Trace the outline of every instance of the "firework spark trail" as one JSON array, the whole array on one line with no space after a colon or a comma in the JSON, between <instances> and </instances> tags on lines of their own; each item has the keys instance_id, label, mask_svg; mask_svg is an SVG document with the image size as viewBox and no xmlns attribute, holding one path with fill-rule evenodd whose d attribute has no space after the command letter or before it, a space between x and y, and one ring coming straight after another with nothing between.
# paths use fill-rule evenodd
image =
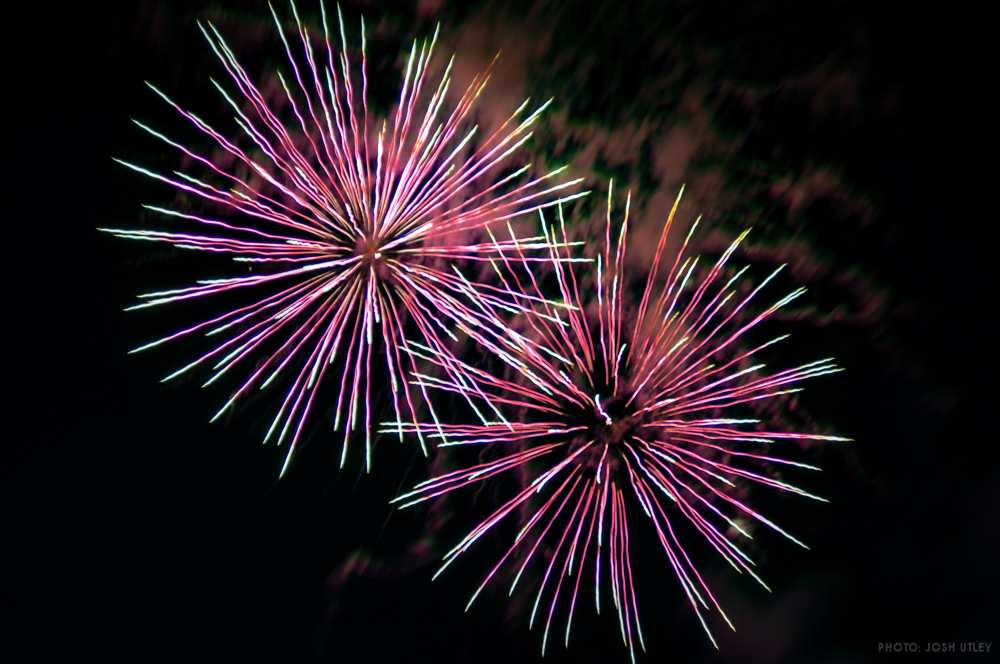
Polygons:
<instances>
[{"instance_id":1,"label":"firework spark trail","mask_svg":"<svg viewBox=\"0 0 1000 664\"><path fill-rule=\"evenodd\" d=\"M334 429L343 428L342 467L353 430L364 429L366 466L370 471L372 443L372 354L382 347L397 421L417 418L417 405L404 375L418 367L401 349L408 325L435 354L450 380L475 394L463 366L446 358L451 327L474 327L479 310L468 298L511 312L524 311L533 299L495 287L473 284L437 264L462 260L483 262L498 254L517 254L507 260L544 260L523 253L549 247L542 236L504 242L467 242L463 234L579 195L570 191L579 181L555 182L563 168L516 185L528 165L494 181L486 177L532 136L531 127L548 102L527 114L528 99L502 124L472 147L479 127L467 128L476 102L489 78L489 70L476 76L448 114L444 112L454 57L434 87L429 73L437 37L412 43L395 112L373 129L367 103L367 63L364 21L361 25L360 93L348 54L344 22L338 6L340 49L333 47L325 8L321 1L322 35L312 35L291 3L297 39L289 40L277 13L271 12L292 71L291 80L276 72L293 121L281 121L212 23L198 26L227 73L234 92L211 80L233 111L247 150L149 84L150 88L237 164L232 171L140 122L135 124L206 170L201 178L180 170L164 175L119 159L120 164L225 210L226 219L154 206L146 209L199 229L185 232L101 228L121 238L169 243L176 247L228 255L253 269L249 276L203 280L189 287L141 295L138 309L259 287L271 290L252 302L138 347L134 353L195 333L220 339L219 344L163 380L169 380L199 366L211 366L209 385L238 366L258 362L213 420L253 389L266 389L278 376L291 382L264 440L290 441L282 473L287 468L313 406L318 386L328 379L340 387L335 400ZM339 379L327 375L338 356L344 365Z\"/></svg>"},{"instance_id":2,"label":"firework spark trail","mask_svg":"<svg viewBox=\"0 0 1000 664\"><path fill-rule=\"evenodd\" d=\"M806 545L750 506L736 490L742 481L818 500L825 500L760 471L785 465L818 471L817 467L757 451L759 446L782 441L847 441L842 437L768 430L759 419L729 417L730 409L797 391L799 381L841 371L829 358L769 374L752 358L787 335L743 351L734 350L745 334L805 292L800 288L754 315L740 316L781 267L742 297L736 294L747 267L727 278L726 265L748 233L742 233L707 271L695 272L699 260L686 252L697 220L672 261L666 258L666 245L680 199L680 193L664 224L638 305L627 307L623 269L628 227L629 200L614 243L610 188L604 243L596 258L596 282L591 293L563 260L569 251L561 205L556 229L541 221L561 301L542 298L539 280L530 265L503 256L492 262L503 286L535 296L541 315L522 318L525 334L512 328L501 315L482 315L491 323L472 332L478 343L495 353L512 371L509 380L465 364L461 374L477 382L476 394L447 376L415 375L416 384L488 401L493 409L515 408L523 417L474 424L386 423L387 430L402 429L436 438L441 446L490 445L508 452L427 480L393 501L406 508L518 468L535 474L527 487L494 511L444 556L438 575L495 526L522 506L531 514L511 545L472 595L469 606L504 565L521 556L511 593L544 540L549 552L529 621L544 618L543 656L558 604L566 607L564 641L567 646L585 565L593 564L594 604L600 613L604 575L623 643L634 661L636 645L645 650L630 556L631 503L648 519L686 598L712 643L716 643L705 616L714 609L733 627L682 543L676 525L684 520L731 566L767 587L737 539L751 536L740 520L755 521L800 545ZM440 367L451 361L425 345L411 343L406 350ZM538 613L544 597L549 605Z\"/></svg>"}]
</instances>

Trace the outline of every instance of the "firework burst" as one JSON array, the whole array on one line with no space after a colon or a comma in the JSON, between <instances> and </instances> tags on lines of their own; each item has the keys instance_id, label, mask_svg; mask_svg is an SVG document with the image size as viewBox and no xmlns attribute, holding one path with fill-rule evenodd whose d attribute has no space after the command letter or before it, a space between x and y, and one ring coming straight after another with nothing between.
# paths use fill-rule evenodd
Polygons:
<instances>
[{"instance_id":1,"label":"firework burst","mask_svg":"<svg viewBox=\"0 0 1000 664\"><path fill-rule=\"evenodd\" d=\"M596 257L596 279L591 285L558 260L565 253L566 233L560 205L558 227L543 225L563 306L542 305L544 316L526 317L517 331L497 315L475 337L506 364L504 377L464 364L492 410L516 413L515 417L476 424L447 424L440 433L433 423L406 424L403 428L440 438L441 446L486 446L478 463L429 479L395 500L405 508L513 471L521 471L522 489L477 525L447 554L435 578L495 526L520 515L523 521L514 540L474 591L466 609L503 568L512 575L511 595L534 559L540 572L529 624L543 619L542 655L558 608L566 611L562 637L567 646L584 575L592 578L593 599L598 611L607 593L616 611L622 639L633 661L637 644L645 650L633 575L630 536L635 519L647 519L686 598L714 645L715 641L705 616L714 609L732 626L682 542L677 526L686 521L735 571L749 575L767 588L738 539L752 537L747 524L756 522L802 546L802 542L747 504L743 490L751 484L823 500L776 477L774 470L783 466L818 469L761 449L788 441L844 441L836 436L770 430L764 422L741 411L797 391L799 381L840 371L828 358L781 371L767 371L755 358L785 336L747 348L748 333L805 292L801 287L755 314L747 313L754 298L781 271L780 267L754 286L745 283L747 268L731 270L729 260L748 232L741 234L709 269L698 270L699 258L687 255L696 220L672 261L666 249L680 195L665 222L638 304L629 301L623 268L628 226L628 203L613 247L610 190L603 248ZM505 288L539 295L541 279L524 263L498 261L495 266ZM419 385L466 395L467 387L447 377L417 376ZM444 368L445 358L426 345L411 344L410 351Z\"/></svg>"},{"instance_id":2,"label":"firework burst","mask_svg":"<svg viewBox=\"0 0 1000 664\"><path fill-rule=\"evenodd\" d=\"M445 356L455 322L469 323L479 310L470 300L519 312L526 302L495 287L473 284L456 275L448 263L485 260L487 254L517 251L517 260L528 260L521 247L544 248L540 237L499 245L468 238L490 222L508 219L555 202L579 181L554 183L562 168L524 182L527 165L499 178L491 174L531 137L531 127L547 103L528 113L528 100L488 136L479 136L470 119L490 72L477 75L453 105L448 102L453 57L435 84L430 73L437 37L413 42L395 110L380 122L369 115L365 28L361 22L360 62L351 62L340 8L337 12L341 49L332 47L325 8L321 2L322 35L311 34L292 3L295 39L289 40L273 7L272 14L290 66L290 74L278 72L280 104L271 105L212 24L198 26L228 75L230 87L211 81L234 112L239 137L229 138L152 86L148 86L213 143L224 160L209 158L136 120L136 125L179 152L202 172L161 174L119 159L115 161L225 212L223 217L150 205L146 209L190 227L181 231L101 229L123 238L167 243L181 248L227 255L249 268L249 275L198 281L194 286L142 295L138 309L223 294L256 293L253 300L137 348L134 353L195 333L218 340L211 349L163 379L170 380L200 366L212 368L206 386L241 366L247 373L215 418L251 391L282 383L288 385L264 441L290 442L282 473L287 468L322 383L335 384L334 430L343 429L342 467L353 430L364 429L366 466L370 471L372 444L372 380L384 365L397 420L416 419L418 406L403 375L417 366L400 349L408 326L440 358ZM457 384L465 384L464 367L446 360L445 373Z\"/></svg>"}]
</instances>

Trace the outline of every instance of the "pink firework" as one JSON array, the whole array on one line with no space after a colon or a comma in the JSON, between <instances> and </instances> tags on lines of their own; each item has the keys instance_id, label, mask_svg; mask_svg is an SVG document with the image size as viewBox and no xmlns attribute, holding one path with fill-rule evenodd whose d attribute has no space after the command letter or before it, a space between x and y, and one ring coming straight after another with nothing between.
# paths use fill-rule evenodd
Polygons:
<instances>
[{"instance_id":1,"label":"pink firework","mask_svg":"<svg viewBox=\"0 0 1000 664\"><path fill-rule=\"evenodd\" d=\"M515 243L483 243L468 238L491 222L508 219L556 202L577 181L550 184L562 169L524 182L527 165L499 178L491 174L531 137L531 127L547 103L527 114L528 100L490 134L480 137L470 118L490 72L477 75L453 105L449 100L453 57L435 84L430 73L436 40L413 42L396 108L385 120L369 116L364 22L361 26L360 63L352 64L339 8L340 50L333 48L322 3L322 35L310 34L292 4L297 39L288 40L278 16L271 10L290 65L290 73L275 72L281 87L279 108L271 106L214 27L198 25L229 77L230 89L212 81L234 112L239 137L231 139L151 85L152 89L213 143L223 158L213 160L136 121L137 125L173 148L203 172L162 174L119 160L124 165L223 211L222 217L155 206L145 207L191 228L180 231L101 229L123 238L169 243L182 248L228 255L245 266L246 275L200 281L189 287L141 295L136 309L224 294L254 293L253 300L137 348L135 353L196 332L217 341L212 348L163 380L168 380L200 366L212 368L206 386L240 366L246 373L216 418L249 392L275 383L288 385L264 441L290 442L282 473L286 469L324 381L334 384L333 428L343 430L342 466L353 430L364 429L366 468L372 467L372 383L389 385L397 420L416 419L419 406L403 376L416 366L399 348L412 331L443 358L456 323L471 321L480 309L471 300L520 311L526 303L496 287L468 283L448 263L486 260L491 256L515 251ZM516 243L516 260L525 259L520 244L536 249L546 247L539 236ZM461 365L445 360L447 375L459 385L465 382Z\"/></svg>"},{"instance_id":2,"label":"pink firework","mask_svg":"<svg viewBox=\"0 0 1000 664\"><path fill-rule=\"evenodd\" d=\"M732 626L679 537L678 523L685 520L730 566L764 584L738 540L750 536L746 524L755 521L804 547L801 542L748 504L743 494L750 484L824 500L776 478L773 469L783 466L815 467L761 451L765 445L796 441L845 441L842 437L771 430L760 419L737 412L799 390L799 381L840 371L828 358L781 371L766 371L755 357L785 336L747 348L747 333L805 292L800 288L755 314L748 313L750 303L781 268L739 295L746 268L734 271L726 266L747 233L742 233L709 269L698 271L699 258L686 255L696 221L672 261L664 257L680 195L666 220L638 304L629 302L623 269L628 223L628 203L613 249L610 190L604 245L596 260L596 281L588 294L586 282L558 260L565 251L566 233L560 205L558 229L544 226L562 306L542 303L540 316L524 317L520 332L497 316L475 336L508 366L505 378L465 364L464 375L476 378L478 398L487 400L494 411L506 409L517 416L474 424L414 424L403 428L443 439L440 446L488 446L477 464L433 477L395 500L406 508L514 470L518 472L524 487L477 525L447 554L435 577L499 523L522 514L519 532L473 594L466 609L502 569L513 575L512 594L532 560L537 561L540 576L529 623L544 619L543 656L557 609L565 611L563 638L567 646L584 575L590 578L598 612L602 593L610 594L626 649L634 661L636 643L645 650L631 559L630 535L635 519L648 519L685 596L714 645L715 641L705 617L713 608ZM510 261L500 270L505 287L538 295L541 285L529 265ZM419 384L466 395L467 387L451 379L421 374ZM445 359L429 347L412 345L412 351L444 368Z\"/></svg>"}]
</instances>

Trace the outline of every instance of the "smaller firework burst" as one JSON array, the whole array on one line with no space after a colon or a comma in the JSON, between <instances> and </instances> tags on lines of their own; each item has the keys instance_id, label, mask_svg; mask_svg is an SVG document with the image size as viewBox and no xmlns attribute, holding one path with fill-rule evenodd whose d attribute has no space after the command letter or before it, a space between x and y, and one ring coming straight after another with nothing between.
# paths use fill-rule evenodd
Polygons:
<instances>
[{"instance_id":1,"label":"smaller firework burst","mask_svg":"<svg viewBox=\"0 0 1000 664\"><path fill-rule=\"evenodd\" d=\"M778 371L766 371L758 356L787 335L748 347L748 333L805 292L801 287L754 314L751 303L782 268L742 291L748 267L732 270L730 260L747 233L742 233L710 268L699 270L699 258L687 255L696 220L671 261L666 248L681 195L667 217L638 303L630 301L624 271L629 201L612 247L611 189L602 250L596 255L596 278L591 285L562 262L567 235L560 205L557 229L543 223L562 306L543 303L538 316L524 317L518 330L496 314L491 325L469 332L509 368L500 376L466 364L463 370L478 383L474 397L485 402L477 424L403 424L406 430L438 437L442 446L485 446L479 462L424 481L394 501L406 508L517 470L526 479L517 492L479 523L446 555L437 576L497 525L523 515L517 536L472 594L466 609L503 568L512 575L511 594L533 562L540 576L529 621L543 620L542 655L558 609L566 612L562 637L567 646L584 576L589 576L597 611L608 594L617 613L622 641L634 661L636 645L645 649L632 563L630 537L635 520L648 521L684 594L712 643L716 643L705 617L713 608L732 626L685 546L678 527L684 521L734 569L764 583L738 539L752 536L747 524L754 521L804 547L801 541L752 507L745 497L746 488L756 485L819 500L817 496L777 478L775 468L817 468L766 450L800 441L846 441L837 436L776 430L755 414L765 402L778 408L802 380L841 371L829 358ZM524 263L496 262L503 286L541 299L541 278ZM418 384L469 396L467 387L448 378L420 374ZM442 367L446 360L426 345L410 344L410 351Z\"/></svg>"},{"instance_id":2,"label":"smaller firework burst","mask_svg":"<svg viewBox=\"0 0 1000 664\"><path fill-rule=\"evenodd\" d=\"M495 173L532 135L531 128L548 103L528 112L528 99L491 133L481 137L471 117L490 72L477 75L453 105L449 97L453 57L435 85L431 78L436 39L415 41L410 51L396 107L386 120L370 116L364 22L361 26L360 63L353 64L338 6L341 49L333 47L324 5L320 3L322 34L311 33L291 3L297 39L289 40L278 15L271 10L291 71L274 73L280 85L279 101L272 103L249 76L215 27L198 25L229 77L229 88L212 81L232 109L239 132L231 139L151 85L153 90L215 145L219 158L207 157L138 121L136 125L180 152L197 172L162 174L119 160L126 167L163 182L220 214L147 206L148 210L191 228L180 231L101 229L123 238L166 243L181 248L229 256L244 265L244 275L198 281L194 286L142 295L138 309L214 296L251 294L249 301L131 351L145 350L188 335L201 334L216 342L209 350L165 378L169 380L202 366L212 368L205 387L242 368L245 376L215 418L254 391L284 384L284 393L264 441L289 442L284 473L314 407L331 412L334 430L343 429L342 466L353 431L364 430L366 467L372 468L372 383L389 385L395 417L417 419L418 406L403 375L418 367L400 351L404 337L413 334L442 358L447 356L455 322L472 325L479 309L470 300L519 312L527 302L488 285L471 284L452 273L454 262L481 261L494 252L518 254L514 260L528 260L522 248L545 248L540 236L515 244L485 242L475 235L488 223L508 219L581 194L569 193L578 181L556 182L561 168L525 182L526 165L499 177ZM337 393L331 405L315 403L320 386L329 381ZM446 374L458 384L466 384L461 365L444 360Z\"/></svg>"}]
</instances>

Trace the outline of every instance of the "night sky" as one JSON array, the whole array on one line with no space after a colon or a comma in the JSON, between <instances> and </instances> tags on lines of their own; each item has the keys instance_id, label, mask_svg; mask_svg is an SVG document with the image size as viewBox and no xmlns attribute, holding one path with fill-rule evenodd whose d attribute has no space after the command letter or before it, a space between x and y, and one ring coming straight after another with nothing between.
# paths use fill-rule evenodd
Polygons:
<instances>
[{"instance_id":1,"label":"night sky","mask_svg":"<svg viewBox=\"0 0 1000 664\"><path fill-rule=\"evenodd\" d=\"M747 224L755 227L748 251L762 263L788 262L791 278L809 288L808 304L774 325L793 333L795 360L834 355L847 372L809 383L801 402L809 420L856 440L810 456L825 469L807 485L831 504L767 497L762 504L811 545L806 552L777 537L765 537L756 551L772 595L707 558L704 571L738 631L714 624L721 651L712 650L663 559L639 556L646 585L639 591L650 662L767 662L988 661L999 651L996 565L1000 490L988 362L996 335L983 317L996 307L983 229L994 206L966 212L979 165L951 154L956 144L978 146L970 106L961 100L968 44L954 19L864 2L439 2L343 4L347 19L369 22L374 103L389 104L411 39L441 26L442 52L457 51L457 78L468 77L502 52L480 113L487 124L528 96L557 99L525 153L536 164L566 163L598 193L576 209L582 224L599 212L608 177L633 190L638 238L653 233L681 184L687 184L684 218L703 214L711 229L700 248L710 254ZM98 226L137 227L150 222L140 204L174 202L174 193L113 163L112 156L169 168L176 159L128 121L134 117L168 130L182 122L142 84L149 79L209 119L230 117L207 78L222 75L194 20L213 20L255 75L280 55L265 3L145 1L88 8L27 7L8 21L7 142L7 226L17 234L4 253L17 264L8 284L7 327L14 330L7 421L28 427L4 447L4 549L14 554L1 593L4 661L157 660L392 662L539 661L540 632L528 632L525 605L487 592L467 615L461 609L503 542L494 542L431 584L435 563L461 533L466 504L397 513L386 503L429 471L416 446L387 442L377 447L374 474L365 476L359 457L338 472L339 444L319 425L287 477L277 480L284 451L257 444L272 412L266 399L255 399L214 425L207 421L229 393L200 389L198 379L162 386L158 379L191 357L192 345L127 357L127 350L179 325L178 311L122 312L136 294L204 276L181 252L104 236ZM569 651L556 639L545 661L626 662L613 617L577 613ZM883 655L877 645L887 641L993 642L991 655ZM317 8L303 0L299 9L312 18Z\"/></svg>"}]
</instances>

